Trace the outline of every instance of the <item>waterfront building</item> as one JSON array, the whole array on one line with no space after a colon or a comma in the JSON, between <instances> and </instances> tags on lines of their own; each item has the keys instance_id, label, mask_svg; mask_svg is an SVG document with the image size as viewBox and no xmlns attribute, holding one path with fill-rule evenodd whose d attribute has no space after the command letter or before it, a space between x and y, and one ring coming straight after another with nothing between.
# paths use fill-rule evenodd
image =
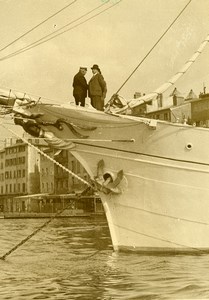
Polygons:
<instances>
[{"instance_id":1,"label":"waterfront building","mask_svg":"<svg viewBox=\"0 0 209 300\"><path fill-rule=\"evenodd\" d=\"M179 91L175 88L168 98L164 100L161 94L154 100L150 101L149 103L145 103L142 101L141 105L137 106L134 110L134 115L138 116L142 116L153 119L159 120L163 120L171 122L185 123L203 127L209 127L209 93L206 93L204 88L204 93L200 93L199 97L197 97L192 88L185 98L182 95Z\"/></svg>"},{"instance_id":2,"label":"waterfront building","mask_svg":"<svg viewBox=\"0 0 209 300\"><path fill-rule=\"evenodd\" d=\"M9 139L5 140L5 145L4 149L0 150L0 209L5 213L5 217L13 217L27 216L37 214L57 213L68 205L68 210L64 213L71 215L77 213L83 214L87 212L103 212L100 198L92 192L80 198L79 195L87 186L82 184L70 174L52 161L56 161L82 178L88 181L89 179L86 171L68 150L58 151L48 147L43 140L34 138L28 139L29 144L24 142L20 139ZM41 150L45 155L40 154L36 148ZM34 145L37 148L31 147L30 144Z\"/></svg>"},{"instance_id":3,"label":"waterfront building","mask_svg":"<svg viewBox=\"0 0 209 300\"><path fill-rule=\"evenodd\" d=\"M74 193L78 193L82 191L87 187L76 178L60 167L56 165L55 164L55 169L54 173L55 179L55 193L57 194ZM89 180L89 177L87 173L81 164L74 157L68 150L62 150L59 154L55 156L55 160L65 167L70 170L77 175L87 181Z\"/></svg>"},{"instance_id":4,"label":"waterfront building","mask_svg":"<svg viewBox=\"0 0 209 300\"><path fill-rule=\"evenodd\" d=\"M4 190L5 186L4 182L5 170L5 151L6 150L2 149L0 151L0 212L3 212L4 208Z\"/></svg>"},{"instance_id":5,"label":"waterfront building","mask_svg":"<svg viewBox=\"0 0 209 300\"><path fill-rule=\"evenodd\" d=\"M3 193L4 203L4 211L26 211L27 209L24 201L16 201L15 197L29 194L40 193L40 156L37 150L27 144L20 139L5 139L4 158L4 180L1 189L1 196ZM32 138L28 140L31 144L43 149L46 148L46 144L43 142L40 143L39 139Z\"/></svg>"},{"instance_id":6,"label":"waterfront building","mask_svg":"<svg viewBox=\"0 0 209 300\"><path fill-rule=\"evenodd\" d=\"M53 159L54 159L54 155L56 152L57 151L51 148L48 148L44 150L44 153L48 156L40 155L40 171L41 169L40 176L40 193L46 194L44 193L53 194L55 193L55 177L54 175L55 171L55 167L53 161L48 158L49 157Z\"/></svg>"},{"instance_id":7,"label":"waterfront building","mask_svg":"<svg viewBox=\"0 0 209 300\"><path fill-rule=\"evenodd\" d=\"M209 93L202 93L204 94L200 94L199 98L194 101L191 102L191 116L192 122L198 126L205 127L209 127Z\"/></svg>"}]
</instances>

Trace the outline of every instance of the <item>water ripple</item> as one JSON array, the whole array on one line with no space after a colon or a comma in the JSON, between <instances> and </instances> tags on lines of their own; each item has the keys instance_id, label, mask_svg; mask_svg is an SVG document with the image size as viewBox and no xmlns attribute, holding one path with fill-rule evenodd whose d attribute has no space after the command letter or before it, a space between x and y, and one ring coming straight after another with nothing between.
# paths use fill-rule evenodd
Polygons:
<instances>
[{"instance_id":1,"label":"water ripple","mask_svg":"<svg viewBox=\"0 0 209 300\"><path fill-rule=\"evenodd\" d=\"M63 300L67 299L96 300L136 300L198 299L209 299L209 275L208 270L209 264L208 255L194 256L146 256L123 253L118 254L113 252L108 228L105 220L77 219L57 219L10 255L5 261L0 261L0 300L12 299L19 300L42 299ZM43 220L6 220L0 219L1 231L1 243L0 254L2 255L18 243L42 224Z\"/></svg>"}]
</instances>

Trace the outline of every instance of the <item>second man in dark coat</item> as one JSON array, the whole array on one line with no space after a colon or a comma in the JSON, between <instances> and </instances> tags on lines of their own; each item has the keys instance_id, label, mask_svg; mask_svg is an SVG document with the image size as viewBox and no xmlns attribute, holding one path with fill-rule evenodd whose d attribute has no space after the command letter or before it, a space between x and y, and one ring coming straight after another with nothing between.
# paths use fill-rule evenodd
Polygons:
<instances>
[{"instance_id":1,"label":"second man in dark coat","mask_svg":"<svg viewBox=\"0 0 209 300\"><path fill-rule=\"evenodd\" d=\"M99 110L103 111L104 107L104 100L106 96L107 90L107 86L103 76L101 73L101 71L98 65L94 64L92 68L91 67L93 75L89 82L89 96L91 100L91 105L98 110Z\"/></svg>"}]
</instances>

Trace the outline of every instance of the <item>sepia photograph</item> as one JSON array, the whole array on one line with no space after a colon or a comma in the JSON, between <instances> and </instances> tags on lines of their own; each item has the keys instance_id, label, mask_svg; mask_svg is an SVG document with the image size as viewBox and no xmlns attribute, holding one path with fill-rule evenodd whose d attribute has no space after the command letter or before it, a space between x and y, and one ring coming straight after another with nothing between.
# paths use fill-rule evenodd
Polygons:
<instances>
[{"instance_id":1,"label":"sepia photograph","mask_svg":"<svg viewBox=\"0 0 209 300\"><path fill-rule=\"evenodd\" d=\"M209 0L4 0L0 0L0 133L0 300L32 300L39 299L62 300L195 300L209 299L209 101Z\"/></svg>"}]
</instances>

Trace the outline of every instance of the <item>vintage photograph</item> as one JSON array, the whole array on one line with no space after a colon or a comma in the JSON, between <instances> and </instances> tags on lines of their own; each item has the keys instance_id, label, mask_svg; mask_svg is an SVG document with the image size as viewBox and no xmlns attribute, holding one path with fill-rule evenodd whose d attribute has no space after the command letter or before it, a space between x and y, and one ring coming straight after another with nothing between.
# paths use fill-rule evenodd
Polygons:
<instances>
[{"instance_id":1,"label":"vintage photograph","mask_svg":"<svg viewBox=\"0 0 209 300\"><path fill-rule=\"evenodd\" d=\"M64 300L148 300L209 299L208 271L209 245L209 12L209 0L4 0L0 0L1 25L0 30L0 132L0 299L28 300L39 299Z\"/></svg>"}]
</instances>

